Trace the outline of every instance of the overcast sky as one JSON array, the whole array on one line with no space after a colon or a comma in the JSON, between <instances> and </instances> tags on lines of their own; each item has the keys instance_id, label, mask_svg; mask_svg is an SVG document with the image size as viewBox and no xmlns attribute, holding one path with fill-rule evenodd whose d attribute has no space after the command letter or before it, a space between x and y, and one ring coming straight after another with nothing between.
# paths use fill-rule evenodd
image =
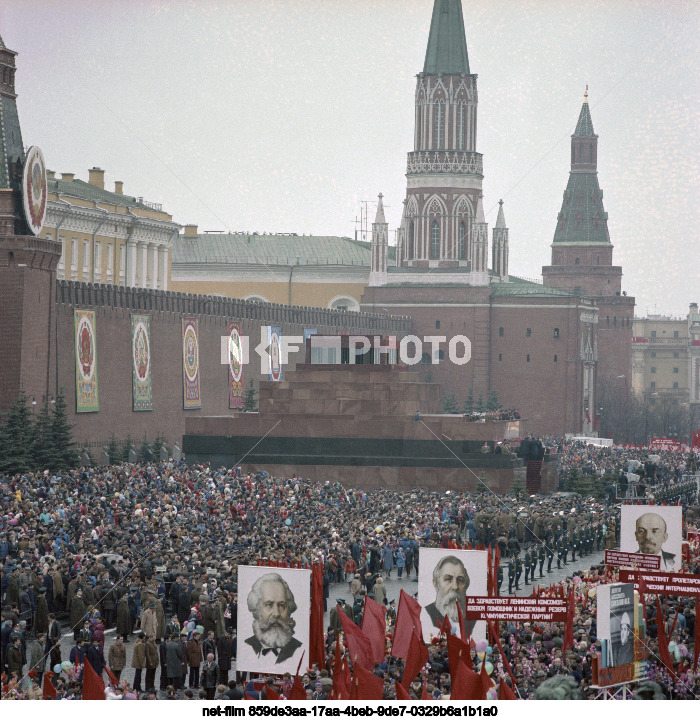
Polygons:
<instances>
[{"instance_id":1,"label":"overcast sky","mask_svg":"<svg viewBox=\"0 0 700 721\"><path fill-rule=\"evenodd\" d=\"M24 143L42 147L49 168L87 180L88 167L103 167L108 188L122 179L125 192L158 203L180 223L196 223L203 230L290 232L353 236L361 202L384 194L389 228L398 227L405 190L406 153L412 149L415 75L422 70L433 0L238 0L234 1L22 0L0 5L0 33L8 47L18 52L17 93ZM471 71L479 75L478 150L484 157L484 195L487 220L492 228L501 197L510 234L510 271L523 277L541 278L541 267L550 261L550 245L569 172L570 139L588 83L593 126L599 137L598 168L616 264L623 265L623 289L637 298L636 315L658 312L685 316L690 301L700 301L699 183L700 111L700 3L688 0L462 0Z\"/></svg>"}]
</instances>

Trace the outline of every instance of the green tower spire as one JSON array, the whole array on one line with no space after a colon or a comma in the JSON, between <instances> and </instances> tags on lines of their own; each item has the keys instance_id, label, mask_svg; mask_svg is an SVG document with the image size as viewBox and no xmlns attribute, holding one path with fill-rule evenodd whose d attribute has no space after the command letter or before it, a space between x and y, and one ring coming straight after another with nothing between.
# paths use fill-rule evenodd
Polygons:
<instances>
[{"instance_id":1,"label":"green tower spire","mask_svg":"<svg viewBox=\"0 0 700 721\"><path fill-rule=\"evenodd\" d=\"M461 0L434 0L434 4L429 37L426 53L423 73L431 75L444 74L470 74L469 64Z\"/></svg>"}]
</instances>

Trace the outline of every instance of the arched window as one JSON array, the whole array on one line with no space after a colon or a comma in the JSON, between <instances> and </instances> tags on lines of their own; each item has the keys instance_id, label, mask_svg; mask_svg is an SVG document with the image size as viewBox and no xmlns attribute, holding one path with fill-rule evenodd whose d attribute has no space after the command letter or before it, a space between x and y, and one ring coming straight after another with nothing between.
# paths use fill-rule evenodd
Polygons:
<instances>
[{"instance_id":1,"label":"arched window","mask_svg":"<svg viewBox=\"0 0 700 721\"><path fill-rule=\"evenodd\" d=\"M579 265L580 264L580 260L579 258L575 258L575 265Z\"/></svg>"},{"instance_id":2,"label":"arched window","mask_svg":"<svg viewBox=\"0 0 700 721\"><path fill-rule=\"evenodd\" d=\"M337 296L328 303L328 308L332 310L349 311L359 311L359 304L357 300L349 296Z\"/></svg>"},{"instance_id":3,"label":"arched window","mask_svg":"<svg viewBox=\"0 0 700 721\"><path fill-rule=\"evenodd\" d=\"M421 360L421 364L422 364L426 365L431 363L431 358L430 354L426 352L422 354Z\"/></svg>"},{"instance_id":4,"label":"arched window","mask_svg":"<svg viewBox=\"0 0 700 721\"><path fill-rule=\"evenodd\" d=\"M444 101L442 100L435 101L434 110L433 146L436 149L442 149L444 146Z\"/></svg>"},{"instance_id":5,"label":"arched window","mask_svg":"<svg viewBox=\"0 0 700 721\"><path fill-rule=\"evenodd\" d=\"M464 150L465 146L465 126L466 104L462 102L458 107L457 137L457 148L460 150Z\"/></svg>"},{"instance_id":6,"label":"arched window","mask_svg":"<svg viewBox=\"0 0 700 721\"><path fill-rule=\"evenodd\" d=\"M466 232L465 223L461 222L459 225L458 234L458 259L465 259L465 240Z\"/></svg>"},{"instance_id":7,"label":"arched window","mask_svg":"<svg viewBox=\"0 0 700 721\"><path fill-rule=\"evenodd\" d=\"M499 337L503 337L504 335L504 329L503 327L499 327L499 329L498 333Z\"/></svg>"},{"instance_id":8,"label":"arched window","mask_svg":"<svg viewBox=\"0 0 700 721\"><path fill-rule=\"evenodd\" d=\"M411 221L409 227L409 233L408 254L408 258L413 259L415 256L414 242L415 240L414 223L415 222Z\"/></svg>"},{"instance_id":9,"label":"arched window","mask_svg":"<svg viewBox=\"0 0 700 721\"><path fill-rule=\"evenodd\" d=\"M440 234L439 223L435 220L434 220L431 227L431 235L430 258L433 259L439 259L440 238Z\"/></svg>"},{"instance_id":10,"label":"arched window","mask_svg":"<svg viewBox=\"0 0 700 721\"><path fill-rule=\"evenodd\" d=\"M553 332L554 338L559 338L559 328L554 328L554 334Z\"/></svg>"}]
</instances>

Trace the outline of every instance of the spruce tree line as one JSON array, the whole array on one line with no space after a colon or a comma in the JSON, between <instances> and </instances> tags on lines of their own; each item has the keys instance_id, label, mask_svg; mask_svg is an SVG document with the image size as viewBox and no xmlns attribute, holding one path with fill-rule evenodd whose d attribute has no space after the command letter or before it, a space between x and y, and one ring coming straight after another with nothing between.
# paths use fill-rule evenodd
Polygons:
<instances>
[{"instance_id":1,"label":"spruce tree line","mask_svg":"<svg viewBox=\"0 0 700 721\"><path fill-rule=\"evenodd\" d=\"M78 454L72 438L72 427L68 421L67 408L63 395L59 393L54 403L44 400L37 414L33 412L27 395L21 390L18 396L5 414L0 415L0 473L11 475L19 473L48 469L53 472L64 469L75 467L78 461Z\"/></svg>"}]
</instances>

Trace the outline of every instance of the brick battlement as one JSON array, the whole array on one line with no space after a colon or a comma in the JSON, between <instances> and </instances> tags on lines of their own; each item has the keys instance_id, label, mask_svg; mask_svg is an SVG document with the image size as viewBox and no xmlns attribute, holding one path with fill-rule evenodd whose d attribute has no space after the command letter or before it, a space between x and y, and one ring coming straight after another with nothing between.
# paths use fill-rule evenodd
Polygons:
<instances>
[{"instance_id":1,"label":"brick battlement","mask_svg":"<svg viewBox=\"0 0 700 721\"><path fill-rule=\"evenodd\" d=\"M239 299L129 287L58 280L56 287L56 303L63 305L82 307L108 307L147 312L151 311L189 315L214 316L255 320L265 324L300 324L333 327L364 333L369 330L381 333L408 333L411 329L411 318L407 316L389 316L363 312L345 311L270 303L261 303Z\"/></svg>"}]
</instances>

